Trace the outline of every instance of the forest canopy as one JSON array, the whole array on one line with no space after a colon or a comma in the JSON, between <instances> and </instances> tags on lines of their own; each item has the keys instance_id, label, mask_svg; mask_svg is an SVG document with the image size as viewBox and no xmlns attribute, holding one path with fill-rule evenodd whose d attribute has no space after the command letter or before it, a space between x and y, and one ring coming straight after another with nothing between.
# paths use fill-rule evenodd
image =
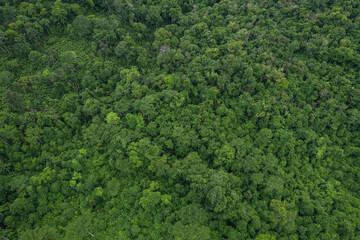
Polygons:
<instances>
[{"instance_id":1,"label":"forest canopy","mask_svg":"<svg viewBox=\"0 0 360 240\"><path fill-rule=\"evenodd\" d=\"M269 0L265 1L207 0L78 0L0 0L0 239L72 240L93 239L112 240L117 239L194 240L221 239L292 240L309 239L332 240L360 239L360 2L356 0Z\"/></svg>"}]
</instances>

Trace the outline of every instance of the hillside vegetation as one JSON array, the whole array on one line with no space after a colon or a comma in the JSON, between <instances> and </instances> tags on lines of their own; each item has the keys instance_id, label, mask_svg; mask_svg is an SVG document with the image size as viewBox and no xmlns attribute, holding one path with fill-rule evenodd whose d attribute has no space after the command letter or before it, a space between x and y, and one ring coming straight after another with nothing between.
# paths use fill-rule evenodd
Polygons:
<instances>
[{"instance_id":1,"label":"hillside vegetation","mask_svg":"<svg viewBox=\"0 0 360 240\"><path fill-rule=\"evenodd\" d=\"M0 0L0 194L0 238L14 240L96 239L213 240L227 239L238 240L298 240L302 239L333 240L360 239L360 2L356 0L243 0L126 0Z\"/></svg>"}]
</instances>

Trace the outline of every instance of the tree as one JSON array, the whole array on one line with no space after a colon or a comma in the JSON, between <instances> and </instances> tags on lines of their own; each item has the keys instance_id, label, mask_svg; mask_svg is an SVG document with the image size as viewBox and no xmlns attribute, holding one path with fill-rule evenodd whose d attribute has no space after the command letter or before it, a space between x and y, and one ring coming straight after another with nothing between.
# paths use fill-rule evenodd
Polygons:
<instances>
[{"instance_id":1,"label":"tree","mask_svg":"<svg viewBox=\"0 0 360 240\"><path fill-rule=\"evenodd\" d=\"M135 54L135 43L131 37L127 36L124 40L118 43L114 50L116 56L120 57L124 57L126 58L126 62L129 63L129 61Z\"/></svg>"},{"instance_id":2,"label":"tree","mask_svg":"<svg viewBox=\"0 0 360 240\"><path fill-rule=\"evenodd\" d=\"M153 45L154 48L157 49L161 49L160 47L164 48L165 46L170 47L171 45L171 41L172 33L168 31L163 28L159 28L161 29L158 29L154 32L155 38Z\"/></svg>"},{"instance_id":3,"label":"tree","mask_svg":"<svg viewBox=\"0 0 360 240\"><path fill-rule=\"evenodd\" d=\"M0 85L1 87L5 87L10 88L12 84L13 78L13 76L11 72L7 71L1 71L0 74Z\"/></svg>"},{"instance_id":4,"label":"tree","mask_svg":"<svg viewBox=\"0 0 360 240\"><path fill-rule=\"evenodd\" d=\"M41 64L42 58L42 54L38 51L31 51L29 54L28 58L29 62L31 62L36 68L40 66Z\"/></svg>"},{"instance_id":5,"label":"tree","mask_svg":"<svg viewBox=\"0 0 360 240\"><path fill-rule=\"evenodd\" d=\"M27 58L29 53L30 53L31 49L31 45L28 43L23 35L20 35L15 38L14 51L17 56L21 58Z\"/></svg>"},{"instance_id":6,"label":"tree","mask_svg":"<svg viewBox=\"0 0 360 240\"><path fill-rule=\"evenodd\" d=\"M146 22L150 23L152 26L150 27L154 27L157 28L159 24L161 24L163 20L161 16L161 10L159 6L158 6L153 5L148 8L146 18Z\"/></svg>"},{"instance_id":7,"label":"tree","mask_svg":"<svg viewBox=\"0 0 360 240\"><path fill-rule=\"evenodd\" d=\"M21 233L19 239L22 240L30 239L49 240L56 240L58 239L58 235L55 229L47 225L45 225L45 226L31 230L29 229L26 231Z\"/></svg>"},{"instance_id":8,"label":"tree","mask_svg":"<svg viewBox=\"0 0 360 240\"><path fill-rule=\"evenodd\" d=\"M107 114L106 118L106 122L109 124L119 124L121 121L119 117L118 117L116 113L112 112L111 112Z\"/></svg>"},{"instance_id":9,"label":"tree","mask_svg":"<svg viewBox=\"0 0 360 240\"><path fill-rule=\"evenodd\" d=\"M208 227L204 226L198 226L197 224L191 225L184 225L180 222L177 222L174 226L172 233L174 237L174 239L181 239L196 240L194 239L205 240L210 239L210 230Z\"/></svg>"},{"instance_id":10,"label":"tree","mask_svg":"<svg viewBox=\"0 0 360 240\"><path fill-rule=\"evenodd\" d=\"M6 45L6 37L7 39L6 33L4 33L1 29L0 32L0 49L4 52L9 54L9 51Z\"/></svg>"},{"instance_id":11,"label":"tree","mask_svg":"<svg viewBox=\"0 0 360 240\"><path fill-rule=\"evenodd\" d=\"M235 157L235 149L228 144L226 144L220 149L215 151L215 153L216 157L214 161L215 165L224 165L228 167L230 167Z\"/></svg>"},{"instance_id":12,"label":"tree","mask_svg":"<svg viewBox=\"0 0 360 240\"><path fill-rule=\"evenodd\" d=\"M66 9L65 10L65 5L60 1L62 0L57 0L54 4L52 8L51 13L50 20L58 26L64 26L66 22L68 13Z\"/></svg>"},{"instance_id":13,"label":"tree","mask_svg":"<svg viewBox=\"0 0 360 240\"><path fill-rule=\"evenodd\" d=\"M80 15L76 17L73 22L73 31L74 36L78 39L86 38L87 37L92 33L92 29L91 24L88 18L82 15Z\"/></svg>"},{"instance_id":14,"label":"tree","mask_svg":"<svg viewBox=\"0 0 360 240\"><path fill-rule=\"evenodd\" d=\"M74 218L65 228L65 238L63 239L86 239L96 235L90 231L91 229L90 225L92 221L92 214L90 211L86 211L85 213L80 216Z\"/></svg>"}]
</instances>

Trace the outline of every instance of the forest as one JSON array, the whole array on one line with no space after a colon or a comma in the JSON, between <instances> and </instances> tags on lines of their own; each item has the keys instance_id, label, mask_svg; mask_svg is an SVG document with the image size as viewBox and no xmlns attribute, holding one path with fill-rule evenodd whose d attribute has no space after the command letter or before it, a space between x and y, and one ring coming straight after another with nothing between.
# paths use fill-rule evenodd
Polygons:
<instances>
[{"instance_id":1,"label":"forest","mask_svg":"<svg viewBox=\"0 0 360 240\"><path fill-rule=\"evenodd\" d=\"M341 240L360 239L360 0L60 0L0 0L0 240L83 240L87 239L118 240L134 239L143 240L249 240Z\"/></svg>"}]
</instances>

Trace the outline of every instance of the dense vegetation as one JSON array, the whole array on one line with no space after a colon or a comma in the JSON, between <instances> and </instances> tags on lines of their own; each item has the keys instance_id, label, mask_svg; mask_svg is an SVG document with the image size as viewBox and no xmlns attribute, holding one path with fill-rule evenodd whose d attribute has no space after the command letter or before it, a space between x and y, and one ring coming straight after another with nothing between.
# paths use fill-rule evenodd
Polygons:
<instances>
[{"instance_id":1,"label":"dense vegetation","mask_svg":"<svg viewBox=\"0 0 360 240\"><path fill-rule=\"evenodd\" d=\"M209 0L151 0L145 1L125 0L0 0L0 211L1 239L71 239L154 239L158 240L255 239L259 240L292 239L360 239L360 231L360 2L356 0L269 0L265 1Z\"/></svg>"}]
</instances>

